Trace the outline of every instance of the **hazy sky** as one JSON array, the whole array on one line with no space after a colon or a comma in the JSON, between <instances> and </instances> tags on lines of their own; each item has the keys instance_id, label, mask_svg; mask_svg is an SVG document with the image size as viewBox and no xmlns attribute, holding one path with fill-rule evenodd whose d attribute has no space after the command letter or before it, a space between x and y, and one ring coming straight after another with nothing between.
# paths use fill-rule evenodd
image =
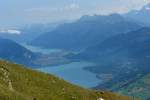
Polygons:
<instances>
[{"instance_id":1,"label":"hazy sky","mask_svg":"<svg viewBox=\"0 0 150 100\"><path fill-rule=\"evenodd\" d=\"M11 26L19 25L23 24L40 23L45 23L58 21L63 20L69 20L80 17L81 16L87 14L106 14L116 12L122 12L120 13L126 12L133 9L138 9L140 8L147 3L150 2L150 0L0 0L0 27Z\"/></svg>"}]
</instances>

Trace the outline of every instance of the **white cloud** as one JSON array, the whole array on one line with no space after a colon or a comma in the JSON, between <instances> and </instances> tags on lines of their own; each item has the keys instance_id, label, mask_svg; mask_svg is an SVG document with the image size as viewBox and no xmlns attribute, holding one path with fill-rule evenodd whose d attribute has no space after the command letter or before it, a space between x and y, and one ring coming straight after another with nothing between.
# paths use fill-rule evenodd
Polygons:
<instances>
[{"instance_id":1,"label":"white cloud","mask_svg":"<svg viewBox=\"0 0 150 100\"><path fill-rule=\"evenodd\" d=\"M19 35L21 34L21 31L17 30L10 29L6 30L7 29L2 29L1 28L0 33L10 34L14 34Z\"/></svg>"},{"instance_id":2,"label":"white cloud","mask_svg":"<svg viewBox=\"0 0 150 100\"><path fill-rule=\"evenodd\" d=\"M78 4L73 3L64 7L64 10L75 10L80 8Z\"/></svg>"}]
</instances>

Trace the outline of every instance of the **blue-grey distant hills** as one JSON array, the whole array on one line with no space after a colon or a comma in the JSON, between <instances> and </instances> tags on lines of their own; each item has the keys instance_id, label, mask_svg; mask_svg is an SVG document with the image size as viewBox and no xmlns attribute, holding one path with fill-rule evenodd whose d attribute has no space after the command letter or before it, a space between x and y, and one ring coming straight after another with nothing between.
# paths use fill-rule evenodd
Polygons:
<instances>
[{"instance_id":1,"label":"blue-grey distant hills","mask_svg":"<svg viewBox=\"0 0 150 100\"><path fill-rule=\"evenodd\" d=\"M144 82L149 78L144 76L148 75L149 77L150 70L150 66L149 68L150 62L150 28L143 28L138 30L127 33L116 35L109 38L105 40L99 44L88 48L86 50L74 57L74 59L81 59L87 61L92 61L97 63L97 65L95 66L85 68L85 69L97 74L97 78L98 77L105 80L104 84L100 84L97 88L107 88L115 90L123 89L124 88L128 89L129 90L125 92L129 95L134 94L132 95L149 93L150 91L146 89L150 86ZM140 87L144 89L140 91L140 92L135 89ZM141 85L137 87L136 82L140 81L144 83L137 83ZM135 91L137 92L132 92Z\"/></svg>"},{"instance_id":2,"label":"blue-grey distant hills","mask_svg":"<svg viewBox=\"0 0 150 100\"><path fill-rule=\"evenodd\" d=\"M101 42L105 39L112 36L117 34L124 33L134 30L135 30L141 27L140 25L133 21L128 21L130 20L126 19L118 14L111 14L113 15L105 16L98 15L90 16L84 16L82 17L78 20L74 22L61 25L54 30L41 35L39 37L29 43L32 45L48 48L67 49L71 50L72 49L83 49L93 45L97 44Z\"/></svg>"},{"instance_id":3,"label":"blue-grey distant hills","mask_svg":"<svg viewBox=\"0 0 150 100\"><path fill-rule=\"evenodd\" d=\"M144 23L150 25L150 3L146 5L139 10L135 10L131 11L123 16L139 21L142 23Z\"/></svg>"},{"instance_id":4,"label":"blue-grey distant hills","mask_svg":"<svg viewBox=\"0 0 150 100\"><path fill-rule=\"evenodd\" d=\"M22 46L11 40L2 38L0 36L0 58L3 59L16 62L17 63L28 65L30 65L35 58L36 58L36 54L30 51Z\"/></svg>"}]
</instances>

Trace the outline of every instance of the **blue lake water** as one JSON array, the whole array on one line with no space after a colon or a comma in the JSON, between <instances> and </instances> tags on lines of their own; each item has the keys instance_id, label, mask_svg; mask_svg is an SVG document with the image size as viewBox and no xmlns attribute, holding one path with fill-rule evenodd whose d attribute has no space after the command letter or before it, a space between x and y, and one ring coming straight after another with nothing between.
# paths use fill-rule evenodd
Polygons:
<instances>
[{"instance_id":1,"label":"blue lake water","mask_svg":"<svg viewBox=\"0 0 150 100\"><path fill-rule=\"evenodd\" d=\"M87 62L72 62L68 64L66 64L55 66L47 66L40 68L39 68L35 70L41 71L47 73L49 73L64 79L65 80L74 84L87 88L89 88L97 86L101 81L100 79L96 78L96 74L92 73L88 71L84 70L85 67L94 65L93 63ZM47 54L54 52L57 52L62 51L60 50L56 50L56 51L53 49L54 50L48 49L44 49L31 46L26 45L25 47L31 50L31 51L44 53Z\"/></svg>"},{"instance_id":2,"label":"blue lake water","mask_svg":"<svg viewBox=\"0 0 150 100\"><path fill-rule=\"evenodd\" d=\"M87 88L93 87L99 84L100 83L100 79L97 79L95 74L92 73L83 69L84 67L88 66L93 65L92 63L84 62L71 62L73 63L61 65L57 66L41 68L36 69L43 72L54 74L52 75L58 76L74 84Z\"/></svg>"}]
</instances>

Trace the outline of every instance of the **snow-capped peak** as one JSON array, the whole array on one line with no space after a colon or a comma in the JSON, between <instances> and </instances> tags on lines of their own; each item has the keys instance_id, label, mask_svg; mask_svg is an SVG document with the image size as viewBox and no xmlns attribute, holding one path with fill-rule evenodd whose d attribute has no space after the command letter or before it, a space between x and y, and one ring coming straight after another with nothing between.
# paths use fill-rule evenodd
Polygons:
<instances>
[{"instance_id":1,"label":"snow-capped peak","mask_svg":"<svg viewBox=\"0 0 150 100\"><path fill-rule=\"evenodd\" d=\"M147 5L143 7L143 10L149 11L150 9L150 3L148 4Z\"/></svg>"},{"instance_id":2,"label":"snow-capped peak","mask_svg":"<svg viewBox=\"0 0 150 100\"><path fill-rule=\"evenodd\" d=\"M147 6L146 8L145 6L145 10L150 10L150 7Z\"/></svg>"}]
</instances>

